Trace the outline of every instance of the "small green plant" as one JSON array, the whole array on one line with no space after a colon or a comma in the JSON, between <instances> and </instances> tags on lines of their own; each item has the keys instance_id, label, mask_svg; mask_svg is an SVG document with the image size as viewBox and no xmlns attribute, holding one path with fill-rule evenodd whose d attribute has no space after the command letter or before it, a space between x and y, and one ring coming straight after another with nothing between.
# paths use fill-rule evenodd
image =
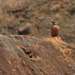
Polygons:
<instances>
[{"instance_id":1,"label":"small green plant","mask_svg":"<svg viewBox=\"0 0 75 75\"><path fill-rule=\"evenodd\" d=\"M30 34L33 32L30 30L27 32Z\"/></svg>"},{"instance_id":2,"label":"small green plant","mask_svg":"<svg viewBox=\"0 0 75 75\"><path fill-rule=\"evenodd\" d=\"M71 44L72 47L75 48L75 44Z\"/></svg>"},{"instance_id":3,"label":"small green plant","mask_svg":"<svg viewBox=\"0 0 75 75\"><path fill-rule=\"evenodd\" d=\"M74 14L75 12L75 7L70 10L70 14Z\"/></svg>"},{"instance_id":4,"label":"small green plant","mask_svg":"<svg viewBox=\"0 0 75 75\"><path fill-rule=\"evenodd\" d=\"M73 6L75 3L75 2L72 2Z\"/></svg>"}]
</instances>

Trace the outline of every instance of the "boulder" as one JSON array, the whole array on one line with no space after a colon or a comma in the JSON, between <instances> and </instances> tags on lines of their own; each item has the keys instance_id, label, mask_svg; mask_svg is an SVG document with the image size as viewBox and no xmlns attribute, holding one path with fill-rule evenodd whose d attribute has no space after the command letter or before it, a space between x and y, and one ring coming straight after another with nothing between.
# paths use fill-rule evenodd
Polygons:
<instances>
[{"instance_id":1,"label":"boulder","mask_svg":"<svg viewBox=\"0 0 75 75\"><path fill-rule=\"evenodd\" d=\"M30 34L31 30L30 31L31 24L30 23L26 23L26 24L18 29L18 34L21 35L25 35Z\"/></svg>"},{"instance_id":2,"label":"boulder","mask_svg":"<svg viewBox=\"0 0 75 75\"><path fill-rule=\"evenodd\" d=\"M24 35L9 35L11 36L0 35L0 75L75 75L75 48L74 48L70 46L66 43L59 37L49 38L42 38L42 39L40 38L32 37Z\"/></svg>"}]
</instances>

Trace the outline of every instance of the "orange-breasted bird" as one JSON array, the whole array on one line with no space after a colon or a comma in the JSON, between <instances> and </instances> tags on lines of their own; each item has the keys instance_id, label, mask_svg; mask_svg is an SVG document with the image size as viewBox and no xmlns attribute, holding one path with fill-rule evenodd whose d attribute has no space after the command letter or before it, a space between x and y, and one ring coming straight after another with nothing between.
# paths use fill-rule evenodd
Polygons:
<instances>
[{"instance_id":1,"label":"orange-breasted bird","mask_svg":"<svg viewBox=\"0 0 75 75\"><path fill-rule=\"evenodd\" d=\"M59 26L57 25L55 21L51 21L53 25L51 28L51 35L54 37L59 35Z\"/></svg>"}]
</instances>

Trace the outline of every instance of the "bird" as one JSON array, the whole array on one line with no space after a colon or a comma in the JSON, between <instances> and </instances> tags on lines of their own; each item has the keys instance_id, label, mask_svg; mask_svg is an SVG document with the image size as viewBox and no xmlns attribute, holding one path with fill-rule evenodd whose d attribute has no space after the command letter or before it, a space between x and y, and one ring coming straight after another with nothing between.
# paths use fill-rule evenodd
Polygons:
<instances>
[{"instance_id":1,"label":"bird","mask_svg":"<svg viewBox=\"0 0 75 75\"><path fill-rule=\"evenodd\" d=\"M53 25L51 28L51 33L52 37L55 37L59 35L59 27L55 21L51 21L51 22Z\"/></svg>"}]
</instances>

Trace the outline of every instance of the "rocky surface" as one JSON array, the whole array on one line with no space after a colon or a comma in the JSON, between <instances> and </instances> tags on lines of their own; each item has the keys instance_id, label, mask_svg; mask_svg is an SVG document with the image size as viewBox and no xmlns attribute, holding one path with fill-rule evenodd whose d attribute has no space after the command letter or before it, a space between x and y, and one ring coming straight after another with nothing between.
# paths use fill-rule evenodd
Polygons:
<instances>
[{"instance_id":1,"label":"rocky surface","mask_svg":"<svg viewBox=\"0 0 75 75\"><path fill-rule=\"evenodd\" d=\"M50 30L50 29L52 25L50 24L50 20L54 20L55 21L59 24L60 28L60 34L61 38L69 43L73 46L75 46L74 43L75 45L75 39L74 41L75 37L75 1L73 0L65 0L67 1L63 0L0 0L0 33L5 35L9 35L12 34L10 35L18 34L18 31L20 27L25 27L23 26L27 24L25 23L30 23L32 25L31 28L31 33L28 34L32 36L43 37L51 37Z\"/></svg>"},{"instance_id":2,"label":"rocky surface","mask_svg":"<svg viewBox=\"0 0 75 75\"><path fill-rule=\"evenodd\" d=\"M9 35L11 36L0 35L0 75L74 75L75 73L75 48L72 47L63 41L62 40L60 37L48 38L39 38L33 37L22 35Z\"/></svg>"}]
</instances>

